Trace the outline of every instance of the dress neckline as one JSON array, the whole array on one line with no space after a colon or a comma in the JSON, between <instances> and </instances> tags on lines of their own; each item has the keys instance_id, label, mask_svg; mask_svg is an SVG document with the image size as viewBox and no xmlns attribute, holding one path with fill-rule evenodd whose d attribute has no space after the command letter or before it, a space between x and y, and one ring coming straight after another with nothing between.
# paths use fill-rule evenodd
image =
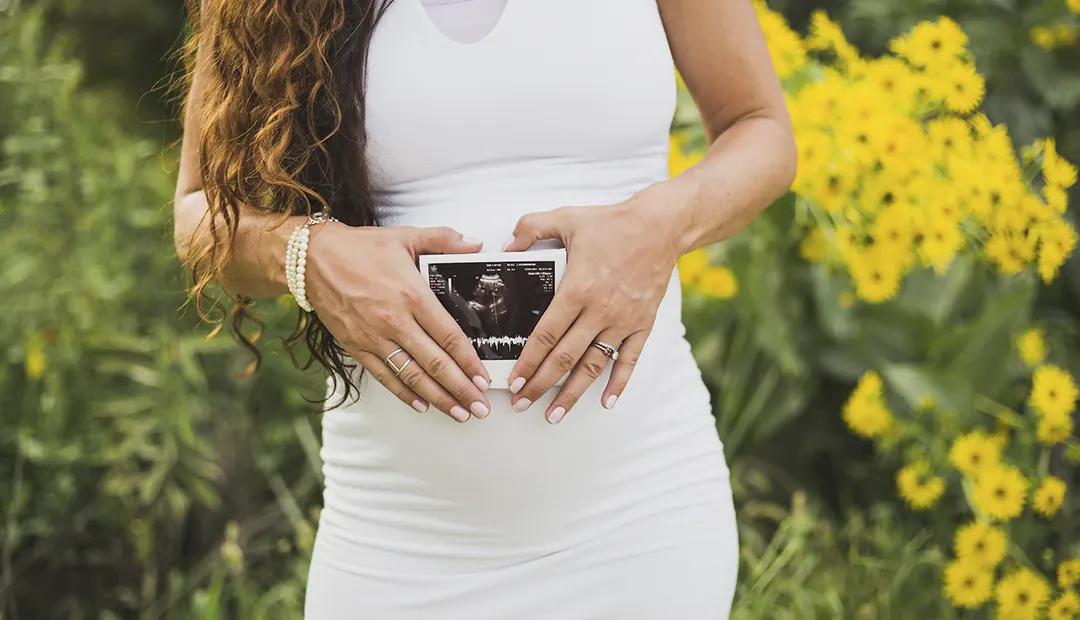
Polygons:
<instances>
[{"instance_id":1,"label":"dress neckline","mask_svg":"<svg viewBox=\"0 0 1080 620\"><path fill-rule=\"evenodd\" d=\"M419 17L424 23L424 28L431 32L434 37L441 40L447 45L460 48L478 48L492 44L508 26L513 9L511 7L517 4L517 0L507 0L497 21L485 35L476 41L467 43L456 40L448 36L435 24L421 0L405 0L411 5L414 11L419 13Z\"/></svg>"}]
</instances>

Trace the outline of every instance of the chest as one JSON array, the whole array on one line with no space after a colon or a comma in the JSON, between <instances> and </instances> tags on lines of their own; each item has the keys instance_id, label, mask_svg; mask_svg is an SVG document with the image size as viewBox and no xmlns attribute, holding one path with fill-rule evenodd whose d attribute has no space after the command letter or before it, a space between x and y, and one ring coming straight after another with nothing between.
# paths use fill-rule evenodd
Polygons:
<instances>
[{"instance_id":1,"label":"chest","mask_svg":"<svg viewBox=\"0 0 1080 620\"><path fill-rule=\"evenodd\" d=\"M527 158L614 159L666 141L675 103L674 67L655 0L508 0L501 14L480 39L464 44L442 32L419 0L395 0L383 17L373 37L367 68L367 125L370 157L377 178L387 183L430 176L495 159L506 161Z\"/></svg>"}]
</instances>

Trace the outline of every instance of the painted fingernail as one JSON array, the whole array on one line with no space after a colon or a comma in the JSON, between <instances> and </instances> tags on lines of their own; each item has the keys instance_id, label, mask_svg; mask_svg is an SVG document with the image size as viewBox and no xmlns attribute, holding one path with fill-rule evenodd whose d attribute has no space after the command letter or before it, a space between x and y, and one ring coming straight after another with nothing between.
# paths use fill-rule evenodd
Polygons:
<instances>
[{"instance_id":1,"label":"painted fingernail","mask_svg":"<svg viewBox=\"0 0 1080 620\"><path fill-rule=\"evenodd\" d=\"M476 245L481 245L483 244L482 240L467 236L463 236L463 242L467 244Z\"/></svg>"},{"instance_id":2,"label":"painted fingernail","mask_svg":"<svg viewBox=\"0 0 1080 620\"><path fill-rule=\"evenodd\" d=\"M509 388L512 393L518 393L524 386L527 380L523 377L517 377L509 386Z\"/></svg>"},{"instance_id":3,"label":"painted fingernail","mask_svg":"<svg viewBox=\"0 0 1080 620\"><path fill-rule=\"evenodd\" d=\"M483 402L477 401L472 404L470 408L473 414L480 418L485 418L489 413L489 409Z\"/></svg>"},{"instance_id":4,"label":"painted fingernail","mask_svg":"<svg viewBox=\"0 0 1080 620\"><path fill-rule=\"evenodd\" d=\"M613 394L608 396L604 402L604 407L609 410L613 408L617 402L618 396Z\"/></svg>"},{"instance_id":5,"label":"painted fingernail","mask_svg":"<svg viewBox=\"0 0 1080 620\"><path fill-rule=\"evenodd\" d=\"M470 417L470 413L460 406L455 406L450 410L450 415L456 420L463 423L467 421Z\"/></svg>"},{"instance_id":6,"label":"painted fingernail","mask_svg":"<svg viewBox=\"0 0 1080 620\"><path fill-rule=\"evenodd\" d=\"M412 406L417 412L423 413L427 411L429 407L428 403L422 400L417 399L412 402Z\"/></svg>"},{"instance_id":7,"label":"painted fingernail","mask_svg":"<svg viewBox=\"0 0 1080 620\"><path fill-rule=\"evenodd\" d=\"M485 392L489 389L490 385L487 380L480 376L475 376L472 380L474 384L479 389L483 392Z\"/></svg>"},{"instance_id":8,"label":"painted fingernail","mask_svg":"<svg viewBox=\"0 0 1080 620\"><path fill-rule=\"evenodd\" d=\"M513 409L518 412L523 412L531 406L532 402L529 398L521 398L513 405Z\"/></svg>"},{"instance_id":9,"label":"painted fingernail","mask_svg":"<svg viewBox=\"0 0 1080 620\"><path fill-rule=\"evenodd\" d=\"M562 407L558 407L551 411L551 412L547 418L550 424L557 424L562 421L566 413L566 409Z\"/></svg>"}]
</instances>

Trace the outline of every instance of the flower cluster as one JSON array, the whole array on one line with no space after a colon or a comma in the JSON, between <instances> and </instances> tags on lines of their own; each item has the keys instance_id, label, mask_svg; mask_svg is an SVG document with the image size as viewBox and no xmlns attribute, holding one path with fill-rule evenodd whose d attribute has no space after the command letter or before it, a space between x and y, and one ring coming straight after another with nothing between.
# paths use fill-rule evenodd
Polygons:
<instances>
[{"instance_id":1,"label":"flower cluster","mask_svg":"<svg viewBox=\"0 0 1080 620\"><path fill-rule=\"evenodd\" d=\"M1068 559L1058 564L1057 594L1051 581L1027 562L1023 545L1010 540L1010 527L1030 509L1033 516L1044 521L1057 518L1068 492L1066 481L1044 471L1048 452L1063 442L1074 442L1073 420L1080 394L1074 379L1066 370L1046 362L1047 346L1040 328L1030 328L1015 339L1019 360L1032 371L1025 412L1007 411L1011 424L993 432L978 427L951 438L948 453L939 459L931 452L913 459L897 473L897 491L912 510L921 511L934 507L952 488L971 511L972 520L957 529L954 541L954 556L944 570L944 594L958 608L975 609L993 601L999 617L1038 618L1049 612L1049 618L1073 618L1080 610L1080 597L1073 587L1080 583L1080 559ZM918 420L888 409L886 387L879 374L871 370L864 375L844 406L843 418L855 434L874 439L889 450L898 450L894 436L905 435L903 427L921 424ZM1023 456L1030 451L1030 437L1043 452L1033 461Z\"/></svg>"},{"instance_id":2,"label":"flower cluster","mask_svg":"<svg viewBox=\"0 0 1080 620\"><path fill-rule=\"evenodd\" d=\"M1008 276L1033 267L1047 283L1052 280L1077 244L1077 233L1063 217L1067 204L1066 190L1076 182L1077 169L1058 155L1053 140L1043 140L1027 149L1024 160L1018 158L1004 126L992 124L978 109L986 86L975 68L964 32L950 18L921 23L889 44L893 55L875 59L864 59L823 12L813 15L809 37L802 41L773 11L756 4L778 73L788 78L788 97L799 147L799 172L794 187L808 215L803 259L843 269L850 275L857 297L876 304L896 296L907 274L922 267L944 272L962 252L986 259ZM1040 166L1042 179L1032 178Z\"/></svg>"},{"instance_id":3,"label":"flower cluster","mask_svg":"<svg viewBox=\"0 0 1080 620\"><path fill-rule=\"evenodd\" d=\"M1029 34L1032 42L1044 49L1051 50L1061 47L1067 47L1076 44L1080 30L1080 25L1075 24L1075 16L1071 20L1068 14L1076 15L1080 13L1080 0L1064 0L1066 14L1051 17L1051 22L1044 25L1038 25L1031 28ZM1061 13L1060 9L1052 13Z\"/></svg>"},{"instance_id":4,"label":"flower cluster","mask_svg":"<svg viewBox=\"0 0 1080 620\"><path fill-rule=\"evenodd\" d=\"M922 23L889 43L890 56L865 59L823 12L814 13L805 38L790 29L782 16L754 1L774 65L783 82L799 145L799 171L794 186L800 256L819 272L846 275L849 289L840 293L840 305L883 304L898 297L909 274L946 275L958 258L983 262L1006 279L1028 272L1049 284L1077 246L1078 235L1066 218L1067 190L1077 182L1077 168L1060 156L1052 139L1041 140L1017 153L1005 127L993 124L980 110L986 85L974 64L965 32L948 17ZM1033 327L1015 336L1018 368L1024 369L1026 400L1015 410L996 402L984 405L987 423L946 424L931 418L958 418L936 410L932 399L907 412L880 373L865 372L842 408L842 418L853 433L875 442L880 451L904 458L895 478L897 492L912 511L931 511L943 506L951 519L962 506L965 514L955 533L954 553L943 573L943 593L957 608L974 609L991 605L999 618L1071 618L1079 608L1080 559L1059 560L1056 586L1043 565L1031 561L1032 543L1023 524L1059 522L1069 491L1066 478L1050 474L1049 455L1080 447L1073 433L1078 390L1070 372L1050 362L1044 330ZM737 292L735 276L700 250L681 258L678 268L686 291L726 298ZM670 173L677 175L701 159L701 143L676 132L672 139Z\"/></svg>"}]
</instances>

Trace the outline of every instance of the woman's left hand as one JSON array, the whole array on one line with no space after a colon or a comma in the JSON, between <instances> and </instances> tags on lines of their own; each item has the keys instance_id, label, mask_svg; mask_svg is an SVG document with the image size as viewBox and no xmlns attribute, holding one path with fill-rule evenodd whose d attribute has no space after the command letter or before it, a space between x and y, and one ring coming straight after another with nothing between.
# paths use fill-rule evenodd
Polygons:
<instances>
[{"instance_id":1,"label":"woman's left hand","mask_svg":"<svg viewBox=\"0 0 1080 620\"><path fill-rule=\"evenodd\" d=\"M563 280L552 302L536 326L510 376L513 407L519 412L527 409L569 371L570 375L545 414L551 424L558 424L592 383L600 377L610 360L601 349L590 345L598 340L619 350L600 405L612 409L627 383L645 343L679 257L673 218L666 216L655 194L642 193L620 204L608 206L570 207L525 215L518 222L506 251L524 251L540 239L560 239L567 250L567 265Z\"/></svg>"}]
</instances>

